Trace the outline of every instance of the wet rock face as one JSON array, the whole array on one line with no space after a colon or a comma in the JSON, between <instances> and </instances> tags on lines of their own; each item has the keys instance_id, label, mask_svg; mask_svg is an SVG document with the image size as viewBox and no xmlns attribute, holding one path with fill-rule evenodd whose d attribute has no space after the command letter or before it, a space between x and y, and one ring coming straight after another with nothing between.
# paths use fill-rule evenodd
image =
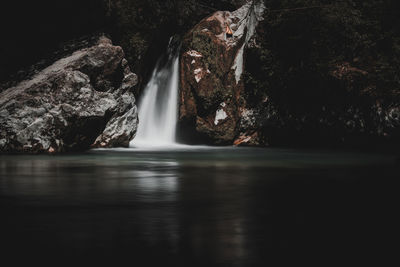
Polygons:
<instances>
[{"instance_id":1,"label":"wet rock face","mask_svg":"<svg viewBox=\"0 0 400 267\"><path fill-rule=\"evenodd\" d=\"M262 1L250 1L235 12L219 11L203 20L190 31L184 38L180 63L181 77L180 105L179 114L180 126L185 133L197 134L199 138L214 144L233 144L235 139L249 133L241 132L240 121L245 111L246 104L242 96L244 88L242 77L244 65L244 52L252 37L258 22L262 19L264 8Z\"/></svg>"},{"instance_id":2,"label":"wet rock face","mask_svg":"<svg viewBox=\"0 0 400 267\"><path fill-rule=\"evenodd\" d=\"M106 38L101 38L96 46L79 50L69 56L59 60L30 79L4 91L0 95L0 152L6 152L49 153L84 150L93 147L103 147L128 146L129 142L135 135L137 123L137 110L133 93L133 88L137 83L137 77L129 69L121 47L113 46L110 40Z\"/></svg>"}]
</instances>

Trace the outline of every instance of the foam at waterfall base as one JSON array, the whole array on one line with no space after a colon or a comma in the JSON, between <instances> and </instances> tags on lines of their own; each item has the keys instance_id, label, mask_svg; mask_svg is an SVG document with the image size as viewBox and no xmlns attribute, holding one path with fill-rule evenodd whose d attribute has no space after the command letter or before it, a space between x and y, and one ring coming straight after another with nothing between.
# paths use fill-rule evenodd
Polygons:
<instances>
[{"instance_id":1,"label":"foam at waterfall base","mask_svg":"<svg viewBox=\"0 0 400 267\"><path fill-rule=\"evenodd\" d=\"M131 149L132 148L147 149L145 148L152 149L156 148L158 149L163 148L167 149L174 148L178 148L189 147L189 145L179 144L180 143L162 142L156 142L153 140L147 141L149 140L136 140L130 144Z\"/></svg>"},{"instance_id":2,"label":"foam at waterfall base","mask_svg":"<svg viewBox=\"0 0 400 267\"><path fill-rule=\"evenodd\" d=\"M102 148L92 149L92 151L104 151L127 152L144 152L148 151L171 152L177 152L194 151L217 150L221 150L238 149L234 146L226 146L222 147L202 145L191 145L175 143L159 143L157 144L153 143L139 142L132 145L128 148Z\"/></svg>"},{"instance_id":3,"label":"foam at waterfall base","mask_svg":"<svg viewBox=\"0 0 400 267\"><path fill-rule=\"evenodd\" d=\"M177 151L196 150L200 150L218 148L216 147L209 146L203 145L191 145L175 143L166 143L142 142L138 142L130 146L133 150L138 151Z\"/></svg>"}]
</instances>

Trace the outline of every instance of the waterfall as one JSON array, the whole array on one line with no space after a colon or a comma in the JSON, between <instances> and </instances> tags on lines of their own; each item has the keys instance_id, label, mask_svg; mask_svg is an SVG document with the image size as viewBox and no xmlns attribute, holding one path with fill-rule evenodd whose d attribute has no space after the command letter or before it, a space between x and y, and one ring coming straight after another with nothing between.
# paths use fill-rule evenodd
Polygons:
<instances>
[{"instance_id":1,"label":"waterfall","mask_svg":"<svg viewBox=\"0 0 400 267\"><path fill-rule=\"evenodd\" d=\"M160 59L157 64L147 85L145 86L142 97L139 102L138 107L139 122L136 136L130 144L133 147L170 146L176 144L176 132L178 101L179 73L179 52L173 46L171 38L166 62Z\"/></svg>"}]
</instances>

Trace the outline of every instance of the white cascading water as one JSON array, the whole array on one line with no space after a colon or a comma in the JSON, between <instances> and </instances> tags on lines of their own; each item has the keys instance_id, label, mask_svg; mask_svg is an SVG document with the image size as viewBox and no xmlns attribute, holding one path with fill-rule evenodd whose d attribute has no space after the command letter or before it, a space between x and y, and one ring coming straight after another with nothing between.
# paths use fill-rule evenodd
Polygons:
<instances>
[{"instance_id":1,"label":"white cascading water","mask_svg":"<svg viewBox=\"0 0 400 267\"><path fill-rule=\"evenodd\" d=\"M159 147L172 146L176 145L176 128L178 112L177 111L178 100L179 64L179 53L173 51L174 49L170 47L168 50L168 59L165 65L161 65L161 61L158 62L153 72L150 80L146 86L138 107L139 121L136 137L131 142L131 147Z\"/></svg>"}]
</instances>

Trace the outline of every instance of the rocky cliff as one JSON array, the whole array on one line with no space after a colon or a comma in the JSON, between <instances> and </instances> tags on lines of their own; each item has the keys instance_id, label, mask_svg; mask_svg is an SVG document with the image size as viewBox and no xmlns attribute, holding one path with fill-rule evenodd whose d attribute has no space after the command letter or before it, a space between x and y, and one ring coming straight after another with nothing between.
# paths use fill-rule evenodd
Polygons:
<instances>
[{"instance_id":1,"label":"rocky cliff","mask_svg":"<svg viewBox=\"0 0 400 267\"><path fill-rule=\"evenodd\" d=\"M306 7L298 9L298 5L289 1L270 1L268 5L269 11L257 28L254 40L256 44L246 50L245 97L265 143L275 145L338 145L368 147L383 144L393 147L400 144L400 81L397 74L400 57L399 34L400 28L394 22L398 16L395 1L362 1L321 3L317 8L309 8L306 1L302 4Z\"/></svg>"},{"instance_id":2,"label":"rocky cliff","mask_svg":"<svg viewBox=\"0 0 400 267\"><path fill-rule=\"evenodd\" d=\"M128 146L129 142L135 135L137 123L137 109L135 103L135 98L132 92L134 87L137 83L137 77L130 70L121 47L112 45L110 40L104 37L99 40L97 45L76 51L71 55L59 60L28 80L21 82L17 85L0 93L0 152L26 152L31 153L46 152L50 153L83 150L93 147L105 147Z\"/></svg>"},{"instance_id":3,"label":"rocky cliff","mask_svg":"<svg viewBox=\"0 0 400 267\"><path fill-rule=\"evenodd\" d=\"M259 145L297 145L301 144L312 145L354 144L371 145L380 142L399 143L400 112L399 105L399 84L395 69L398 51L392 28L383 35L378 30L388 26L382 22L374 21L370 18L372 7L359 5L349 6L345 3L333 4L316 8L298 8L285 1L281 3L266 1L268 9L263 1L248 1L245 5L233 12L219 11L204 19L185 35L181 59L180 125L182 140L214 144ZM381 43L374 45L376 38L383 38ZM346 29L343 33L338 27Z\"/></svg>"}]
</instances>

